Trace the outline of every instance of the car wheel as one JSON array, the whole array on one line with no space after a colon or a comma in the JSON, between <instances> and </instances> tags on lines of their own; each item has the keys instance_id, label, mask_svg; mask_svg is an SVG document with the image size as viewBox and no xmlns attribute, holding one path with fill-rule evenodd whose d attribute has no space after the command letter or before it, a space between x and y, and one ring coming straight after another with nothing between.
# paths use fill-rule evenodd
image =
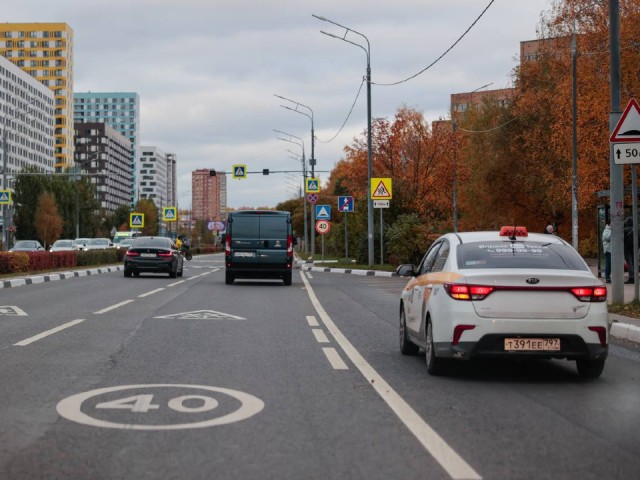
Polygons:
<instances>
[{"instance_id":1,"label":"car wheel","mask_svg":"<svg viewBox=\"0 0 640 480\"><path fill-rule=\"evenodd\" d=\"M234 282L234 278L233 274L229 272L225 272L225 283L228 285L232 285Z\"/></svg>"},{"instance_id":2,"label":"car wheel","mask_svg":"<svg viewBox=\"0 0 640 480\"><path fill-rule=\"evenodd\" d=\"M433 330L432 323L430 318L427 319L426 334L426 358L427 370L430 375L436 376L442 374L444 366L443 367L444 359L436 357L435 350L433 335Z\"/></svg>"},{"instance_id":3,"label":"car wheel","mask_svg":"<svg viewBox=\"0 0 640 480\"><path fill-rule=\"evenodd\" d=\"M175 270L171 270L169 273L169 278L176 278L177 276L177 264Z\"/></svg>"},{"instance_id":4,"label":"car wheel","mask_svg":"<svg viewBox=\"0 0 640 480\"><path fill-rule=\"evenodd\" d=\"M182 277L183 275L183 268L182 268L178 271L177 275L178 277Z\"/></svg>"},{"instance_id":5,"label":"car wheel","mask_svg":"<svg viewBox=\"0 0 640 480\"><path fill-rule=\"evenodd\" d=\"M578 371L581 377L586 378L598 378L602 374L605 364L605 360L601 359L597 360L582 360L580 359L576 361Z\"/></svg>"},{"instance_id":6,"label":"car wheel","mask_svg":"<svg viewBox=\"0 0 640 480\"><path fill-rule=\"evenodd\" d=\"M406 318L404 308L401 304L400 311L400 323L399 327L400 333L400 350L401 354L406 355L415 355L419 352L419 347L410 341L407 336L406 325Z\"/></svg>"},{"instance_id":7,"label":"car wheel","mask_svg":"<svg viewBox=\"0 0 640 480\"><path fill-rule=\"evenodd\" d=\"M132 272L127 270L125 270L124 273L124 277L127 277L128 278L132 276Z\"/></svg>"},{"instance_id":8,"label":"car wheel","mask_svg":"<svg viewBox=\"0 0 640 480\"><path fill-rule=\"evenodd\" d=\"M285 286L290 286L292 283L292 273L291 271L284 273L283 281Z\"/></svg>"}]
</instances>

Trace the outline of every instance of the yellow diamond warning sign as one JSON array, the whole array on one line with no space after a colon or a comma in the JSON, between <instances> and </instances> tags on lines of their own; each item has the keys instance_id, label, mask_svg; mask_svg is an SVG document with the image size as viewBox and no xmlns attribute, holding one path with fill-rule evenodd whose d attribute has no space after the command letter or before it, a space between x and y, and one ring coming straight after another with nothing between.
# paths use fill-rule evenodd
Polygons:
<instances>
[{"instance_id":1,"label":"yellow diamond warning sign","mask_svg":"<svg viewBox=\"0 0 640 480\"><path fill-rule=\"evenodd\" d=\"M376 200L388 200L392 199L392 178L371 178L371 199Z\"/></svg>"}]
</instances>

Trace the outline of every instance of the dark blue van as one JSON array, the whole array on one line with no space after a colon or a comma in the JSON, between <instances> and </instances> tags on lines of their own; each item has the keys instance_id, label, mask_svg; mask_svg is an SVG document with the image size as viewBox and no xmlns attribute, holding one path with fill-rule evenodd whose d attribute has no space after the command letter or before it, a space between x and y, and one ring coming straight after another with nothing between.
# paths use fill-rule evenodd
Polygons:
<instances>
[{"instance_id":1,"label":"dark blue van","mask_svg":"<svg viewBox=\"0 0 640 480\"><path fill-rule=\"evenodd\" d=\"M269 278L282 279L285 285L289 286L292 282L293 244L293 238L290 213L283 211L257 210L229 212L228 216L225 239L225 260L226 270L225 281L228 285L233 284L236 278Z\"/></svg>"}]
</instances>

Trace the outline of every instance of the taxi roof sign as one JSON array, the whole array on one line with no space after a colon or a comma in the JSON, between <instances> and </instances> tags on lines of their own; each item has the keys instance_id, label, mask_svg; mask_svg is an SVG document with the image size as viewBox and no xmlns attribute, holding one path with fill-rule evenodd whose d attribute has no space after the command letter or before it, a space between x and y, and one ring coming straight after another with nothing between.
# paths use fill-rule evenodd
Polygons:
<instances>
[{"instance_id":1,"label":"taxi roof sign","mask_svg":"<svg viewBox=\"0 0 640 480\"><path fill-rule=\"evenodd\" d=\"M388 200L392 199L392 178L371 178L371 199L376 200Z\"/></svg>"}]
</instances>

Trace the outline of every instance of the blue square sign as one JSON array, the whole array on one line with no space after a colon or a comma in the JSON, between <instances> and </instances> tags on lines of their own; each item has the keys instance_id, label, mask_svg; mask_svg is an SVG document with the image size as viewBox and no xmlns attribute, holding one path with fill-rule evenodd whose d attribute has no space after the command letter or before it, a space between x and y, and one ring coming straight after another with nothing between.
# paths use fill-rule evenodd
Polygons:
<instances>
[{"instance_id":1,"label":"blue square sign","mask_svg":"<svg viewBox=\"0 0 640 480\"><path fill-rule=\"evenodd\" d=\"M329 220L331 215L330 214L331 209L329 205L316 205L316 213L315 218L318 219L324 219Z\"/></svg>"},{"instance_id":2,"label":"blue square sign","mask_svg":"<svg viewBox=\"0 0 640 480\"><path fill-rule=\"evenodd\" d=\"M339 196L338 199L338 211L343 212L353 212L354 210L354 205L353 196Z\"/></svg>"}]
</instances>

